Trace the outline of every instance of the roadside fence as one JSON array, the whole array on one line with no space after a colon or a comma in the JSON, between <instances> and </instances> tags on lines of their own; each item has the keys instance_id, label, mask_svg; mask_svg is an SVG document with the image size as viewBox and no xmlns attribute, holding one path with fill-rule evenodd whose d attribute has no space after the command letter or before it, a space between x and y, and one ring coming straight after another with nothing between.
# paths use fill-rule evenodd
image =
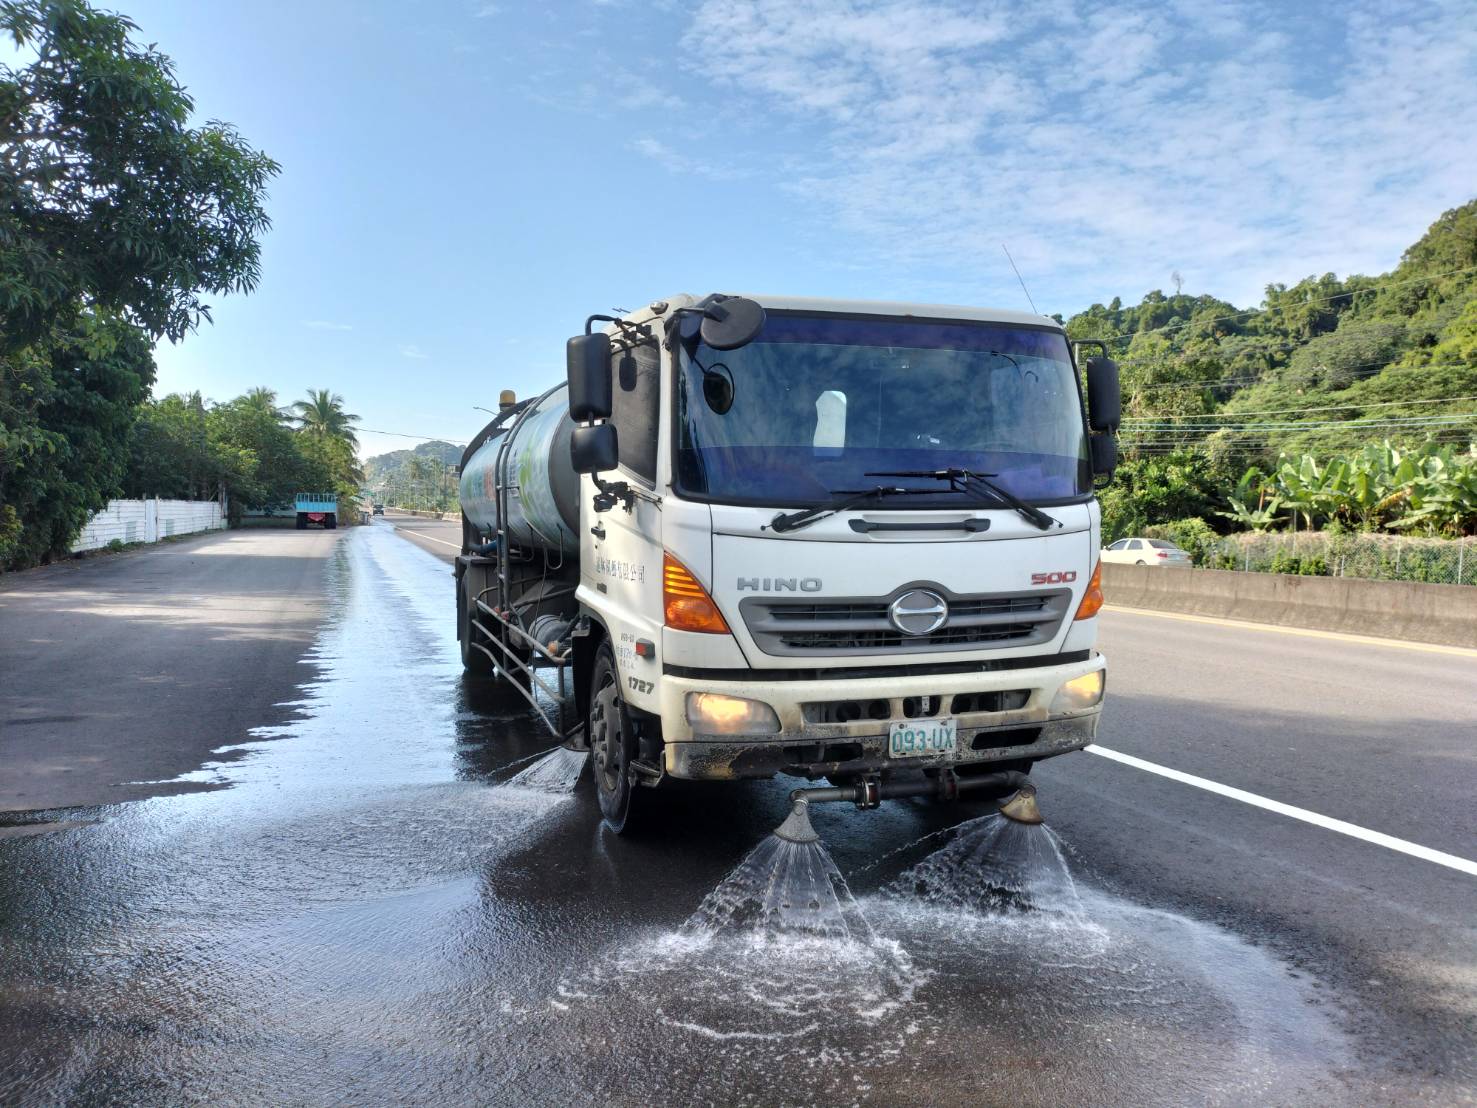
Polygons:
<instances>
[{"instance_id":1,"label":"roadside fence","mask_svg":"<svg viewBox=\"0 0 1477 1108\"><path fill-rule=\"evenodd\" d=\"M152 543L168 537L224 528L227 524L219 501L194 501L151 498L140 500L113 500L101 511L92 516L70 548L73 554L103 548L112 543Z\"/></svg>"},{"instance_id":2,"label":"roadside fence","mask_svg":"<svg viewBox=\"0 0 1477 1108\"><path fill-rule=\"evenodd\" d=\"M1471 536L1453 540L1369 533L1273 532L1232 535L1209 542L1193 552L1197 564L1210 568L1272 573L1434 583L1477 585L1477 539Z\"/></svg>"}]
</instances>

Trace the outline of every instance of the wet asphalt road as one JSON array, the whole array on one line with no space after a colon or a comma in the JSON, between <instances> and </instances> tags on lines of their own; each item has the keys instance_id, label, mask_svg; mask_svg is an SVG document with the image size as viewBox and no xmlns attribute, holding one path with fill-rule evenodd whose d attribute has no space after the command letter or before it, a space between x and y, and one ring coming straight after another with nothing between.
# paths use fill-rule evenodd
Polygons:
<instances>
[{"instance_id":1,"label":"wet asphalt road","mask_svg":"<svg viewBox=\"0 0 1477 1108\"><path fill-rule=\"evenodd\" d=\"M1084 753L1037 768L1043 806L1076 882L1072 911L984 912L897 880L949 837L908 845L986 810L904 803L868 815L832 806L814 820L871 928L864 940L768 943L684 932L684 920L783 816L787 782L663 789L649 796L669 834L619 840L603 830L586 780L571 797L499 786L547 744L514 694L464 683L456 660L448 566L455 524L391 520L342 534L325 563L326 613L307 686L275 691L296 710L253 735L246 717L225 738L249 754L196 774L232 787L68 813L100 823L0 842L0 1101L42 1103L944 1103L1081 1104L1473 1102L1477 1078L1477 878ZM1477 778L1477 658L1113 613L1103 619L1112 676L1102 745L1468 858L1477 854L1470 801Z\"/></svg>"},{"instance_id":2,"label":"wet asphalt road","mask_svg":"<svg viewBox=\"0 0 1477 1108\"><path fill-rule=\"evenodd\" d=\"M299 659L314 640L323 614L323 569L341 531L250 529L204 535L118 554L100 555L0 577L0 814L50 806L97 805L159 794L160 782L189 772L246 726L264 724L287 717L276 705L303 676ZM180 781L168 791L191 791L199 786Z\"/></svg>"}]
</instances>

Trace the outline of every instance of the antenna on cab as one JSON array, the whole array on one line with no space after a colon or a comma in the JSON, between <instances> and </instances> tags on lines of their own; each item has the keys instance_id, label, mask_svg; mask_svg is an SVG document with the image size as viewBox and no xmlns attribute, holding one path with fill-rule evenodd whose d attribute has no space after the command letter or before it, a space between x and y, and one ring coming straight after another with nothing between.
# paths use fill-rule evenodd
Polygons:
<instances>
[{"instance_id":1,"label":"antenna on cab","mask_svg":"<svg viewBox=\"0 0 1477 1108\"><path fill-rule=\"evenodd\" d=\"M1002 243L1002 248L1018 279L1034 314L1040 314L1036 307L1017 266L1014 262L1006 245Z\"/></svg>"}]
</instances>

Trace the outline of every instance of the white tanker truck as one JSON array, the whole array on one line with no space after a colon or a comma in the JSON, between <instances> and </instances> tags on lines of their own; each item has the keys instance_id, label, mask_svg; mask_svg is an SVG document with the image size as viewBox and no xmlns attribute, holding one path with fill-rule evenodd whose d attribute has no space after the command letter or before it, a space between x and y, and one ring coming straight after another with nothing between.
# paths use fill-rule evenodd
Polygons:
<instances>
[{"instance_id":1,"label":"white tanker truck","mask_svg":"<svg viewBox=\"0 0 1477 1108\"><path fill-rule=\"evenodd\" d=\"M643 789L667 778L828 777L824 798L873 806L892 795L953 795L973 788L1002 794L1024 783L1032 763L1091 743L1105 687L1105 660L1095 649L1100 529L1094 482L1108 479L1116 461L1118 370L1100 344L1073 344L1052 318L957 306L682 294L621 317L590 316L583 334L568 341L568 379L532 400L504 395L500 413L467 448L461 467L462 555L456 560L457 618L464 667L471 673L511 679L551 728L577 748L589 747L606 823L621 832ZM1098 345L1102 356L1082 358L1081 345Z\"/></svg>"}]
</instances>

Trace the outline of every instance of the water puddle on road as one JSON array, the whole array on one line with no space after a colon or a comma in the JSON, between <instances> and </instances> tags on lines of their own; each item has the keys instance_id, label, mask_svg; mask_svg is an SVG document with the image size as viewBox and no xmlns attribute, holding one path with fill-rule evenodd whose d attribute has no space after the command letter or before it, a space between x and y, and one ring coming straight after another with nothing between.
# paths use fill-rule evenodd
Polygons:
<instances>
[{"instance_id":1,"label":"water puddle on road","mask_svg":"<svg viewBox=\"0 0 1477 1108\"><path fill-rule=\"evenodd\" d=\"M484 890L482 876L510 851L529 845L570 816L566 796L488 786L508 761L549 742L499 692L468 689L450 636L451 592L448 568L385 530L362 528L344 535L326 569L329 615L311 652L289 722L225 738L236 756L185 777L230 787L96 809L94 824L0 843L0 1102L209 1102L446 1101L447 1089L466 1089L466 1060L443 1056L454 1040L427 1013L461 985L464 967L446 956L470 930L489 951L540 933Z\"/></svg>"}]
</instances>

